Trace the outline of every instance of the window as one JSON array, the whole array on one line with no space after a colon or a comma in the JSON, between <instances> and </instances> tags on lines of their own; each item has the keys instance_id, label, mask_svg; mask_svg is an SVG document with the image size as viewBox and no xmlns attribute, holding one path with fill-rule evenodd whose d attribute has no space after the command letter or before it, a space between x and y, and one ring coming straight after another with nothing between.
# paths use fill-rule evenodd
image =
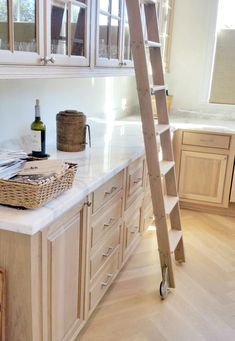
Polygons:
<instances>
[{"instance_id":1,"label":"window","mask_svg":"<svg viewBox=\"0 0 235 341\"><path fill-rule=\"evenodd\" d=\"M235 0L220 0L219 4L217 22L216 42L214 59L214 63L212 73L211 88L209 101L212 103L231 104L235 104L235 18L234 14L235 8Z\"/></svg>"}]
</instances>

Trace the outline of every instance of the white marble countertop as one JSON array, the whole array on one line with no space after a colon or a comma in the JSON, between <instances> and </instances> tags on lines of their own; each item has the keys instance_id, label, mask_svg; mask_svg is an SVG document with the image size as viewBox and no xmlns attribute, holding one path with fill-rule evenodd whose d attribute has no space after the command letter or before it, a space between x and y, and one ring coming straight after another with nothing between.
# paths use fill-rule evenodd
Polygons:
<instances>
[{"instance_id":1,"label":"white marble countertop","mask_svg":"<svg viewBox=\"0 0 235 341\"><path fill-rule=\"evenodd\" d=\"M0 229L31 235L41 230L60 216L65 212L84 199L86 195L93 191L133 161L144 153L144 147L142 133L142 127L138 116L134 116L116 121L106 121L96 118L89 118L89 123L91 127L92 143L92 148L87 147L85 151L77 153L69 153L57 151L54 145L48 146L47 151L53 159L61 159L78 163L78 172L72 188L57 198L51 201L42 208L24 210L7 207L0 205ZM171 117L173 130L180 128L197 129L199 130L231 133L235 131L231 126L209 125L204 122L198 123L193 122L183 123Z\"/></svg>"},{"instance_id":2,"label":"white marble countertop","mask_svg":"<svg viewBox=\"0 0 235 341\"><path fill-rule=\"evenodd\" d=\"M57 198L51 201L41 208L25 210L7 207L0 205L0 229L32 235L45 227L82 200L90 193L112 177L134 160L144 154L144 149L141 124L137 121L125 121L105 122L96 118L88 120L91 127L92 143L92 148L87 147L85 151L74 153L69 153L57 151L55 147L49 146L47 150L52 159L61 159L78 163L78 171L72 188Z\"/></svg>"}]
</instances>

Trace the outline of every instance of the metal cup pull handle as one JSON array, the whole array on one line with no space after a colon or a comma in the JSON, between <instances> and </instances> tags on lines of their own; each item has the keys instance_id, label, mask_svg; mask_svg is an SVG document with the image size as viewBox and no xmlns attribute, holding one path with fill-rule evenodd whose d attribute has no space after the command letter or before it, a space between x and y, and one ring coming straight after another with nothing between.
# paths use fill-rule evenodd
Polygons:
<instances>
[{"instance_id":1,"label":"metal cup pull handle","mask_svg":"<svg viewBox=\"0 0 235 341\"><path fill-rule=\"evenodd\" d=\"M87 123L85 126L85 137L86 135L86 130L88 133L89 147L91 147L91 138L90 127ZM87 144L86 140L85 143Z\"/></svg>"}]
</instances>

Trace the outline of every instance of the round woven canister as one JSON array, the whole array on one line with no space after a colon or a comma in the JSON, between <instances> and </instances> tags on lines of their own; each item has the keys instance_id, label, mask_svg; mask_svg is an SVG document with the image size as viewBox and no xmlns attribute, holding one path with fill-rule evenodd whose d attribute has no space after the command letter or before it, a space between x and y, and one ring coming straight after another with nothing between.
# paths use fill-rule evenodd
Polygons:
<instances>
[{"instance_id":1,"label":"round woven canister","mask_svg":"<svg viewBox=\"0 0 235 341\"><path fill-rule=\"evenodd\" d=\"M57 149L63 151L72 152L76 152L81 151L85 149L86 141L86 116L81 112L73 110L66 110L58 113L56 117L57 125Z\"/></svg>"}]
</instances>

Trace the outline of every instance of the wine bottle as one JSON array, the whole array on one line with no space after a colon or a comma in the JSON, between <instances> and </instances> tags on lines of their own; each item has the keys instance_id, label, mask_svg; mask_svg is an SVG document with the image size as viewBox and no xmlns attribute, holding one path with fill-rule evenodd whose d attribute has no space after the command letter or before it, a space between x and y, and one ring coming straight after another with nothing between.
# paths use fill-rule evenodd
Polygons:
<instances>
[{"instance_id":1,"label":"wine bottle","mask_svg":"<svg viewBox=\"0 0 235 341\"><path fill-rule=\"evenodd\" d=\"M41 157L45 156L46 152L46 128L45 124L41 121L39 100L37 99L36 98L35 113L35 119L33 123L31 125L32 148L32 156L37 157Z\"/></svg>"}]
</instances>

